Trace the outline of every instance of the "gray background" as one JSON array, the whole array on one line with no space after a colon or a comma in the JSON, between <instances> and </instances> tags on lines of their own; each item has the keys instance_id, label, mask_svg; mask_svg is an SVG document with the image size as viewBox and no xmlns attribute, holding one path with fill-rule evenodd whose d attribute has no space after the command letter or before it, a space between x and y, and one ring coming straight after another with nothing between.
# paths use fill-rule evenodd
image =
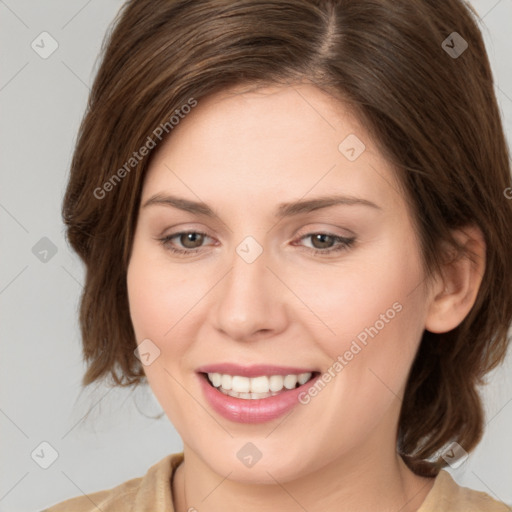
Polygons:
<instances>
[{"instance_id":1,"label":"gray background","mask_svg":"<svg viewBox=\"0 0 512 512\"><path fill-rule=\"evenodd\" d=\"M110 488L128 479L143 475L149 467L167 454L182 450L181 440L165 416L153 420L162 410L147 387L135 392L101 387L81 392L79 383L85 366L81 361L77 309L83 278L82 264L66 245L60 209L76 135L97 63L97 57L105 31L121 5L121 0L65 0L57 1L0 0L0 33L1 63L0 86L1 172L0 205L1 244L0 293L2 351L0 359L0 461L0 512L30 512L77 495ZM484 389L487 423L484 439L463 465L449 471L460 484L486 492L512 505L512 355L503 366L489 375L489 385ZM496 78L496 91L509 141L512 145L512 0L473 0L473 4L484 20L481 25ZM39 41L39 52L51 50L51 41L47 38L42 46L39 35L46 30L59 45L55 52L44 60L30 45ZM41 442L48 442L59 456L46 470L39 466L51 462L52 450ZM49 251L44 262L35 255L45 249ZM91 415L84 416L92 405Z\"/></svg>"}]
</instances>

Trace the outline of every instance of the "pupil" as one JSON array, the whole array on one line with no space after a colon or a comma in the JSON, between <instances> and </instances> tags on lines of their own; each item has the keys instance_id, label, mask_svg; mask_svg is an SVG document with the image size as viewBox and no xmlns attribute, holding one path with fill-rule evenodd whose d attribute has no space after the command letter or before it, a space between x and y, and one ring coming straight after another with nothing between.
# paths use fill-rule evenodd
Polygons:
<instances>
[{"instance_id":1,"label":"pupil","mask_svg":"<svg viewBox=\"0 0 512 512\"><path fill-rule=\"evenodd\" d=\"M202 239L202 235L198 233L188 233L182 236L185 236L185 243L183 243L183 239L182 238L182 242L185 247L192 248L197 247L193 245L198 240L193 240L197 237L199 237L199 241L200 243ZM190 241L192 245L192 246L187 245Z\"/></svg>"},{"instance_id":2,"label":"pupil","mask_svg":"<svg viewBox=\"0 0 512 512\"><path fill-rule=\"evenodd\" d=\"M327 242L325 242L325 238L331 239L330 238L332 237L330 235L324 234L319 234L314 237L315 242L316 241L319 241L324 244L319 248L324 248L327 246L329 246L329 241Z\"/></svg>"}]
</instances>

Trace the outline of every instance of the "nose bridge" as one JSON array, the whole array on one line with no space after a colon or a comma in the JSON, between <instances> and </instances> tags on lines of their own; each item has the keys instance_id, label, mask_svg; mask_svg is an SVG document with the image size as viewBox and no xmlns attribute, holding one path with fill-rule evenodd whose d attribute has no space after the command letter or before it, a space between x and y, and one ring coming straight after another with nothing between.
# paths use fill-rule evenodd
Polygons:
<instances>
[{"instance_id":1,"label":"nose bridge","mask_svg":"<svg viewBox=\"0 0 512 512\"><path fill-rule=\"evenodd\" d=\"M246 339L262 331L274 331L281 328L284 317L284 312L280 303L281 294L275 294L277 281L267 267L269 263L268 252L253 236L246 236L236 247L229 261L231 269L224 279L217 298L216 315L215 321L218 328L234 339ZM276 280L275 285L270 281Z\"/></svg>"}]
</instances>

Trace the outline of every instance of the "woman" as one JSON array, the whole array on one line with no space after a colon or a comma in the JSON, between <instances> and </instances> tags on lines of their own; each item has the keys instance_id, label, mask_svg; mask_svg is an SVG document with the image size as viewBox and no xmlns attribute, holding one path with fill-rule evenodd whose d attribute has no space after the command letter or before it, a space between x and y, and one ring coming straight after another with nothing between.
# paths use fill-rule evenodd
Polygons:
<instances>
[{"instance_id":1,"label":"woman","mask_svg":"<svg viewBox=\"0 0 512 512\"><path fill-rule=\"evenodd\" d=\"M133 0L126 3L110 34L79 136L63 208L69 242L86 264L87 273L80 318L87 371L84 386L109 376L120 387L148 383L184 442L183 453L168 455L142 476L105 491L66 500L47 511L321 510L326 511L506 511L508 507L488 495L458 486L444 467L460 465L482 437L484 416L477 388L486 373L504 360L512 314L512 204L505 194L511 185L509 156L483 40L469 7L461 1L390 0L166 1Z\"/></svg>"}]
</instances>

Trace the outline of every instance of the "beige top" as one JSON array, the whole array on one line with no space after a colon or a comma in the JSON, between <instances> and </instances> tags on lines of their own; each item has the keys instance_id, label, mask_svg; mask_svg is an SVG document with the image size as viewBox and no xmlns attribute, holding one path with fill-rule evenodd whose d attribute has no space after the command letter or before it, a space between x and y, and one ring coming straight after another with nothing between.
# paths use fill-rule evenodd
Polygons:
<instances>
[{"instance_id":1,"label":"beige top","mask_svg":"<svg viewBox=\"0 0 512 512\"><path fill-rule=\"evenodd\" d=\"M168 455L150 468L145 476L131 479L113 488L69 499L44 510L41 512L109 512L175 512L171 492L171 480L175 470L183 460L183 453ZM441 470L435 480L434 484L423 503L417 512L511 512L511 508L502 503L495 500L485 493L459 486L447 471Z\"/></svg>"}]
</instances>

